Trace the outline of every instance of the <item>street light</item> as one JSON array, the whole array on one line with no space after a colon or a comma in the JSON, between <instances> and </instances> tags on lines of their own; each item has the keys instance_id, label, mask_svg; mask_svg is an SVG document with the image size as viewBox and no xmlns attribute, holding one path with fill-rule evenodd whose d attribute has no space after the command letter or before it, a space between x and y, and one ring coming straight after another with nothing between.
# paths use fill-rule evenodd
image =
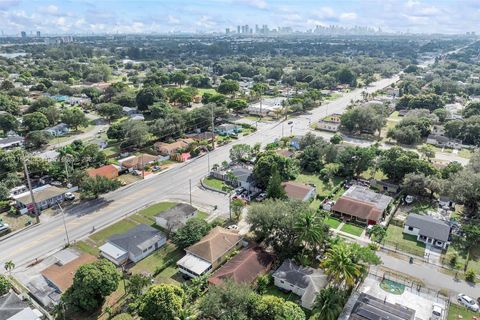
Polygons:
<instances>
[{"instance_id":1,"label":"street light","mask_svg":"<svg viewBox=\"0 0 480 320\"><path fill-rule=\"evenodd\" d=\"M66 224L64 211L59 202L57 201L56 203L58 206L62 214L62 218L64 226L67 241L67 245L70 246L70 242L68 233L67 226Z\"/></svg>"}]
</instances>

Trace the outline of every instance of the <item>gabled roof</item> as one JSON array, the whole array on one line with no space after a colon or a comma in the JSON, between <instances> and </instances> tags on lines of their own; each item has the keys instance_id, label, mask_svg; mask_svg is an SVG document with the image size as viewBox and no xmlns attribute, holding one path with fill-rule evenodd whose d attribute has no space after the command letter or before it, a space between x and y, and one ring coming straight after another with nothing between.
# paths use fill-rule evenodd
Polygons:
<instances>
[{"instance_id":1,"label":"gabled roof","mask_svg":"<svg viewBox=\"0 0 480 320\"><path fill-rule=\"evenodd\" d=\"M203 259L211 263L215 262L219 258L221 257L227 252L233 248L240 242L242 238L237 231L229 230L218 226L213 229L205 236L201 240L194 244L186 248L185 251Z\"/></svg>"},{"instance_id":2,"label":"gabled roof","mask_svg":"<svg viewBox=\"0 0 480 320\"><path fill-rule=\"evenodd\" d=\"M75 259L63 265L54 264L49 267L40 273L58 288L61 292L65 292L73 283L74 274L75 274L79 267L85 264L90 263L96 260L94 256L87 254L83 254Z\"/></svg>"},{"instance_id":3,"label":"gabled roof","mask_svg":"<svg viewBox=\"0 0 480 320\"><path fill-rule=\"evenodd\" d=\"M136 156L132 156L127 158L121 159L119 161L123 167L129 168L133 168L138 167L140 168L145 165L156 160L157 160L157 156L152 155L144 153L144 154Z\"/></svg>"},{"instance_id":4,"label":"gabled roof","mask_svg":"<svg viewBox=\"0 0 480 320\"><path fill-rule=\"evenodd\" d=\"M378 221L382 215L383 211L380 210L373 205L368 203L359 201L348 197L343 196L335 202L331 210L356 217L362 219L366 219L376 221Z\"/></svg>"},{"instance_id":5,"label":"gabled roof","mask_svg":"<svg viewBox=\"0 0 480 320\"><path fill-rule=\"evenodd\" d=\"M289 182L282 182L282 184L281 184L284 189L286 193L288 198L298 200L302 200L306 197L308 193L309 193L316 188L312 186L307 184L291 181L287 181Z\"/></svg>"},{"instance_id":6,"label":"gabled roof","mask_svg":"<svg viewBox=\"0 0 480 320\"><path fill-rule=\"evenodd\" d=\"M419 229L419 234L427 237L442 241L448 241L450 233L451 227L446 221L439 220L427 215L411 214L407 217L405 224L408 226L413 227Z\"/></svg>"},{"instance_id":7,"label":"gabled roof","mask_svg":"<svg viewBox=\"0 0 480 320\"><path fill-rule=\"evenodd\" d=\"M184 148L189 146L190 144L194 142L194 140L189 138L185 138L187 139L180 139L174 142L170 143L160 142L156 142L154 145L156 149L162 148L166 149L170 151L174 151L180 148Z\"/></svg>"},{"instance_id":8,"label":"gabled roof","mask_svg":"<svg viewBox=\"0 0 480 320\"><path fill-rule=\"evenodd\" d=\"M242 182L246 182L253 183L254 181L253 175L253 171L250 169L244 167L238 166L231 168L231 170L232 174L236 177L237 181Z\"/></svg>"},{"instance_id":9,"label":"gabled roof","mask_svg":"<svg viewBox=\"0 0 480 320\"><path fill-rule=\"evenodd\" d=\"M270 268L274 260L274 256L260 247L252 247L241 251L241 252L227 262L209 278L209 283L216 285L222 283L224 279L230 279L237 283L245 283L250 284L261 274L266 273Z\"/></svg>"},{"instance_id":10,"label":"gabled roof","mask_svg":"<svg viewBox=\"0 0 480 320\"><path fill-rule=\"evenodd\" d=\"M277 278L294 285L297 287L305 289L313 282L315 287L322 288L326 285L327 277L322 270L315 269L310 267L306 267L300 266L295 263L290 259L286 259L278 269L273 273L273 277Z\"/></svg>"},{"instance_id":11,"label":"gabled roof","mask_svg":"<svg viewBox=\"0 0 480 320\"><path fill-rule=\"evenodd\" d=\"M136 256L142 253L143 250L156 243L161 239L166 237L163 233L156 229L150 226L144 224L140 224L124 233L111 236L107 241L120 248Z\"/></svg>"}]
</instances>

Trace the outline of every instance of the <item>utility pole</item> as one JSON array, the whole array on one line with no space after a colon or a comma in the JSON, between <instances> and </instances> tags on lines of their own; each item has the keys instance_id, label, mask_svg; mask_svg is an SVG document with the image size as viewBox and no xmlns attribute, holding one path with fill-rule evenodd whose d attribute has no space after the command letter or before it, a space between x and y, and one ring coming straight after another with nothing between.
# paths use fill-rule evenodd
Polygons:
<instances>
[{"instance_id":1,"label":"utility pole","mask_svg":"<svg viewBox=\"0 0 480 320\"><path fill-rule=\"evenodd\" d=\"M232 215L231 200L231 191L228 195L229 199L229 220L232 221Z\"/></svg>"},{"instance_id":2,"label":"utility pole","mask_svg":"<svg viewBox=\"0 0 480 320\"><path fill-rule=\"evenodd\" d=\"M63 209L58 201L57 200L57 204L60 209L62 216L65 232L66 233L67 245L70 246L70 243L69 236L65 219L65 214Z\"/></svg>"},{"instance_id":3,"label":"utility pole","mask_svg":"<svg viewBox=\"0 0 480 320\"><path fill-rule=\"evenodd\" d=\"M40 223L39 214L38 208L35 200L33 190L32 188L27 165L25 159L23 159L23 162L25 174L27 181L28 186L30 193L34 211L34 213L36 217L36 223Z\"/></svg>"},{"instance_id":4,"label":"utility pole","mask_svg":"<svg viewBox=\"0 0 480 320\"><path fill-rule=\"evenodd\" d=\"M191 183L191 179L189 179L189 187L190 201L190 205L192 205L192 190Z\"/></svg>"},{"instance_id":5,"label":"utility pole","mask_svg":"<svg viewBox=\"0 0 480 320\"><path fill-rule=\"evenodd\" d=\"M142 175L142 179L146 178L145 177L144 162L144 154L142 153L141 157L141 161Z\"/></svg>"},{"instance_id":6,"label":"utility pole","mask_svg":"<svg viewBox=\"0 0 480 320\"><path fill-rule=\"evenodd\" d=\"M212 135L211 141L212 145L212 150L216 149L215 148L215 141L214 124L214 104L212 104L211 111L211 121L212 131L211 129Z\"/></svg>"},{"instance_id":7,"label":"utility pole","mask_svg":"<svg viewBox=\"0 0 480 320\"><path fill-rule=\"evenodd\" d=\"M210 152L207 147L207 174L211 173L210 172Z\"/></svg>"}]
</instances>

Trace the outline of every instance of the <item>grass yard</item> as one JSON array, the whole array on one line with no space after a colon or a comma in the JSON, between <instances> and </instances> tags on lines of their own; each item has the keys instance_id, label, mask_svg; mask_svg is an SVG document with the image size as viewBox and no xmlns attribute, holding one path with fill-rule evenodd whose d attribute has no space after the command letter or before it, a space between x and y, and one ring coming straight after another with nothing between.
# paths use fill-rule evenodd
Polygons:
<instances>
[{"instance_id":1,"label":"grass yard","mask_svg":"<svg viewBox=\"0 0 480 320\"><path fill-rule=\"evenodd\" d=\"M214 189L228 192L229 191L233 189L233 188L229 186L223 181L222 180L210 177L208 177L203 180L203 182L204 184L209 187Z\"/></svg>"},{"instance_id":2,"label":"grass yard","mask_svg":"<svg viewBox=\"0 0 480 320\"><path fill-rule=\"evenodd\" d=\"M448 310L448 315L447 320L456 320L460 319L467 320L471 320L475 317L478 317L478 313L473 312L462 306L456 305L458 304L451 303Z\"/></svg>"},{"instance_id":3,"label":"grass yard","mask_svg":"<svg viewBox=\"0 0 480 320\"><path fill-rule=\"evenodd\" d=\"M13 232L21 229L27 226L27 221L31 221L32 225L36 223L36 219L28 214L23 215L17 214L10 214L7 212L5 212L0 214L0 220L4 223L9 225L11 233L12 232Z\"/></svg>"},{"instance_id":4,"label":"grass yard","mask_svg":"<svg viewBox=\"0 0 480 320\"><path fill-rule=\"evenodd\" d=\"M99 256L100 254L100 253L99 249L92 244L90 244L86 241L77 241L73 247L78 250L85 253L90 254L94 256Z\"/></svg>"},{"instance_id":5,"label":"grass yard","mask_svg":"<svg viewBox=\"0 0 480 320\"><path fill-rule=\"evenodd\" d=\"M448 248L446 255L447 263L448 263L451 256L457 254L457 263L459 270L463 270L467 259L467 253L460 248L455 245L453 242ZM480 274L480 247L476 246L477 247L472 248L468 265L467 270L474 270L477 275Z\"/></svg>"},{"instance_id":6,"label":"grass yard","mask_svg":"<svg viewBox=\"0 0 480 320\"><path fill-rule=\"evenodd\" d=\"M313 184L315 185L317 190L317 194L324 197L328 195L334 187L343 181L343 179L339 177L334 177L328 181L325 181L321 179L316 175L310 174L299 174L295 180L295 181L308 184Z\"/></svg>"},{"instance_id":7,"label":"grass yard","mask_svg":"<svg viewBox=\"0 0 480 320\"><path fill-rule=\"evenodd\" d=\"M297 303L300 299L300 297L295 294L291 292L287 293L280 290L273 283L273 279L272 282L266 289L265 295L270 295L278 297L283 299L287 301L291 301Z\"/></svg>"},{"instance_id":8,"label":"grass yard","mask_svg":"<svg viewBox=\"0 0 480 320\"><path fill-rule=\"evenodd\" d=\"M126 219L124 219L108 227L93 234L88 237L95 242L97 246L103 245L107 238L108 238L115 234L119 234L124 233L131 229L137 225L136 223Z\"/></svg>"},{"instance_id":9,"label":"grass yard","mask_svg":"<svg viewBox=\"0 0 480 320\"><path fill-rule=\"evenodd\" d=\"M171 208L177 204L173 202L159 202L161 203L154 204L144 209L139 211L137 214L142 215L146 217L151 218L153 219L156 215Z\"/></svg>"},{"instance_id":10,"label":"grass yard","mask_svg":"<svg viewBox=\"0 0 480 320\"><path fill-rule=\"evenodd\" d=\"M471 158L473 153L468 149L463 149L458 152L458 155L463 158L469 159Z\"/></svg>"},{"instance_id":11,"label":"grass yard","mask_svg":"<svg viewBox=\"0 0 480 320\"><path fill-rule=\"evenodd\" d=\"M142 178L141 176L137 176L130 173L126 174L123 174L118 176L117 180L118 180L125 185L127 185L133 183L137 181L142 180Z\"/></svg>"},{"instance_id":12,"label":"grass yard","mask_svg":"<svg viewBox=\"0 0 480 320\"><path fill-rule=\"evenodd\" d=\"M386 244L394 247L398 250L402 251L422 257L424 256L425 244L417 241L415 236L402 233L404 228L390 224L388 228L387 227L387 232L384 238L385 245Z\"/></svg>"},{"instance_id":13,"label":"grass yard","mask_svg":"<svg viewBox=\"0 0 480 320\"><path fill-rule=\"evenodd\" d=\"M198 91L199 95L203 95L202 96L206 93L212 94L216 94L218 92L215 89L211 88L198 88Z\"/></svg>"},{"instance_id":14,"label":"grass yard","mask_svg":"<svg viewBox=\"0 0 480 320\"><path fill-rule=\"evenodd\" d=\"M413 207L410 212L412 213L421 214L425 213L428 211L436 210L436 204L434 204L428 201L415 201L412 205L414 206Z\"/></svg>"},{"instance_id":15,"label":"grass yard","mask_svg":"<svg viewBox=\"0 0 480 320\"><path fill-rule=\"evenodd\" d=\"M355 236L359 236L363 233L364 229L364 228L351 224L345 223L341 229L341 231L351 234Z\"/></svg>"},{"instance_id":16,"label":"grass yard","mask_svg":"<svg viewBox=\"0 0 480 320\"><path fill-rule=\"evenodd\" d=\"M327 217L324 222L332 229L337 229L338 227L341 223L341 221L337 219L331 217Z\"/></svg>"}]
</instances>

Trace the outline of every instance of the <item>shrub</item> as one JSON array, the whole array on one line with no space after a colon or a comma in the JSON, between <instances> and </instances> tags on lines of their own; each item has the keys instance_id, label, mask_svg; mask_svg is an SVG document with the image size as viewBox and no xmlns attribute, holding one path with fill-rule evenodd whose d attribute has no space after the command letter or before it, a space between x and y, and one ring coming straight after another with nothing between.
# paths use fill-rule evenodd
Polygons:
<instances>
[{"instance_id":1,"label":"shrub","mask_svg":"<svg viewBox=\"0 0 480 320\"><path fill-rule=\"evenodd\" d=\"M0 276L0 296L4 295L4 294L8 293L11 287L11 285L7 278L5 276L1 275Z\"/></svg>"},{"instance_id":2,"label":"shrub","mask_svg":"<svg viewBox=\"0 0 480 320\"><path fill-rule=\"evenodd\" d=\"M465 273L465 277L466 281L470 282L475 283L475 281L476 275L474 271L470 269L471 270L469 270Z\"/></svg>"}]
</instances>

